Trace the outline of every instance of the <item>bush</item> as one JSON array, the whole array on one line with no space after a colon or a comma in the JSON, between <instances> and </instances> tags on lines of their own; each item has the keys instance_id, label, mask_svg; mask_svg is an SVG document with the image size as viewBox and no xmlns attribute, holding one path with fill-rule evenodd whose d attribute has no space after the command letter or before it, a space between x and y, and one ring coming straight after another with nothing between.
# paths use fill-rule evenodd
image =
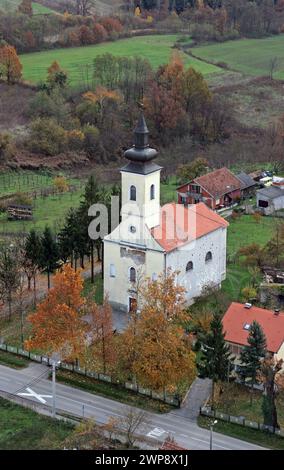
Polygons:
<instances>
[{"instance_id":1,"label":"bush","mask_svg":"<svg viewBox=\"0 0 284 470\"><path fill-rule=\"evenodd\" d=\"M69 131L67 135L68 141L68 146L70 150L78 151L82 149L84 145L84 141L85 137L83 132L77 129L75 129L70 131Z\"/></svg>"},{"instance_id":2,"label":"bush","mask_svg":"<svg viewBox=\"0 0 284 470\"><path fill-rule=\"evenodd\" d=\"M84 136L85 136L84 141L84 148L87 154L92 155L94 154L98 147L98 144L100 133L98 129L94 126L88 125L83 128Z\"/></svg>"},{"instance_id":3,"label":"bush","mask_svg":"<svg viewBox=\"0 0 284 470\"><path fill-rule=\"evenodd\" d=\"M27 144L31 151L38 153L42 153L45 155L51 156L56 155L63 151L67 143L66 132L54 119L48 118L38 118L33 121L30 127L30 137Z\"/></svg>"}]
</instances>

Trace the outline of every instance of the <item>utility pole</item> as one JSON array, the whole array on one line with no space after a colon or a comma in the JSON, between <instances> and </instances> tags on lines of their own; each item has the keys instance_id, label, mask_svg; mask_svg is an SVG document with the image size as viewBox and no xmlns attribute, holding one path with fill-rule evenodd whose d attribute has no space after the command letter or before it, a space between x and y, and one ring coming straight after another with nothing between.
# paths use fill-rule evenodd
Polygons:
<instances>
[{"instance_id":1,"label":"utility pole","mask_svg":"<svg viewBox=\"0 0 284 470\"><path fill-rule=\"evenodd\" d=\"M216 425L218 421L216 420L213 421L215 422L211 422L210 427L210 450L213 450L213 430L215 423Z\"/></svg>"},{"instance_id":2,"label":"utility pole","mask_svg":"<svg viewBox=\"0 0 284 470\"><path fill-rule=\"evenodd\" d=\"M53 359L52 366L52 395L53 399L52 408L52 417L55 418L56 414L56 363Z\"/></svg>"},{"instance_id":3,"label":"utility pole","mask_svg":"<svg viewBox=\"0 0 284 470\"><path fill-rule=\"evenodd\" d=\"M59 358L59 354L55 353L54 352L51 358L52 360L52 417L55 418L56 416L56 366L61 363L60 362Z\"/></svg>"}]
</instances>

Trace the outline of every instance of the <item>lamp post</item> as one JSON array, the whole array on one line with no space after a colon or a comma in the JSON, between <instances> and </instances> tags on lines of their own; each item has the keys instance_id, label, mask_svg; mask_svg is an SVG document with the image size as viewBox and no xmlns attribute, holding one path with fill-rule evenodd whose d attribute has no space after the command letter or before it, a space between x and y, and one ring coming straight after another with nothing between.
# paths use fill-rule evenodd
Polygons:
<instances>
[{"instance_id":1,"label":"lamp post","mask_svg":"<svg viewBox=\"0 0 284 470\"><path fill-rule=\"evenodd\" d=\"M215 425L216 425L218 421L216 420L214 420L214 421L210 423L210 450L213 450L213 429Z\"/></svg>"},{"instance_id":2,"label":"lamp post","mask_svg":"<svg viewBox=\"0 0 284 470\"><path fill-rule=\"evenodd\" d=\"M53 353L51 357L52 363L52 408L52 417L55 418L56 416L56 365L57 367L60 363L60 355L57 353Z\"/></svg>"}]
</instances>

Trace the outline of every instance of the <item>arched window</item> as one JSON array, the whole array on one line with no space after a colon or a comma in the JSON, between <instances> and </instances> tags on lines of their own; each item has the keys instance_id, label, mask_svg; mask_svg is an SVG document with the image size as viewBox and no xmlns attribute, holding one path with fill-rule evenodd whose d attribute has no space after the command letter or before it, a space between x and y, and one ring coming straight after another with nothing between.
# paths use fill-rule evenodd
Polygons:
<instances>
[{"instance_id":1,"label":"arched window","mask_svg":"<svg viewBox=\"0 0 284 470\"><path fill-rule=\"evenodd\" d=\"M153 183L150 188L150 198L151 200L155 199L155 186Z\"/></svg>"},{"instance_id":2,"label":"arched window","mask_svg":"<svg viewBox=\"0 0 284 470\"><path fill-rule=\"evenodd\" d=\"M130 188L130 200L132 201L136 201L136 188L133 184Z\"/></svg>"},{"instance_id":3,"label":"arched window","mask_svg":"<svg viewBox=\"0 0 284 470\"><path fill-rule=\"evenodd\" d=\"M191 261L189 261L186 266L186 272L187 272L191 270L193 270L193 262Z\"/></svg>"},{"instance_id":4,"label":"arched window","mask_svg":"<svg viewBox=\"0 0 284 470\"><path fill-rule=\"evenodd\" d=\"M212 259L212 252L210 251L208 252L207 253L205 258L205 262L211 261Z\"/></svg>"},{"instance_id":5,"label":"arched window","mask_svg":"<svg viewBox=\"0 0 284 470\"><path fill-rule=\"evenodd\" d=\"M132 283L136 282L136 271L134 267L131 267L129 271L129 278L130 282L134 282Z\"/></svg>"}]
</instances>

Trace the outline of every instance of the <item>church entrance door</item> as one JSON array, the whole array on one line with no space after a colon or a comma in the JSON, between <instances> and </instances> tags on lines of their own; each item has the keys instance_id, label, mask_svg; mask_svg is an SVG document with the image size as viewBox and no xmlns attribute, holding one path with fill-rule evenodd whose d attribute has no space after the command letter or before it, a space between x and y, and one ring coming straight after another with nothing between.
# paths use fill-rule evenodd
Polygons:
<instances>
[{"instance_id":1,"label":"church entrance door","mask_svg":"<svg viewBox=\"0 0 284 470\"><path fill-rule=\"evenodd\" d=\"M137 309L137 300L135 298L131 298L130 296L129 301L129 312L135 312Z\"/></svg>"}]
</instances>

